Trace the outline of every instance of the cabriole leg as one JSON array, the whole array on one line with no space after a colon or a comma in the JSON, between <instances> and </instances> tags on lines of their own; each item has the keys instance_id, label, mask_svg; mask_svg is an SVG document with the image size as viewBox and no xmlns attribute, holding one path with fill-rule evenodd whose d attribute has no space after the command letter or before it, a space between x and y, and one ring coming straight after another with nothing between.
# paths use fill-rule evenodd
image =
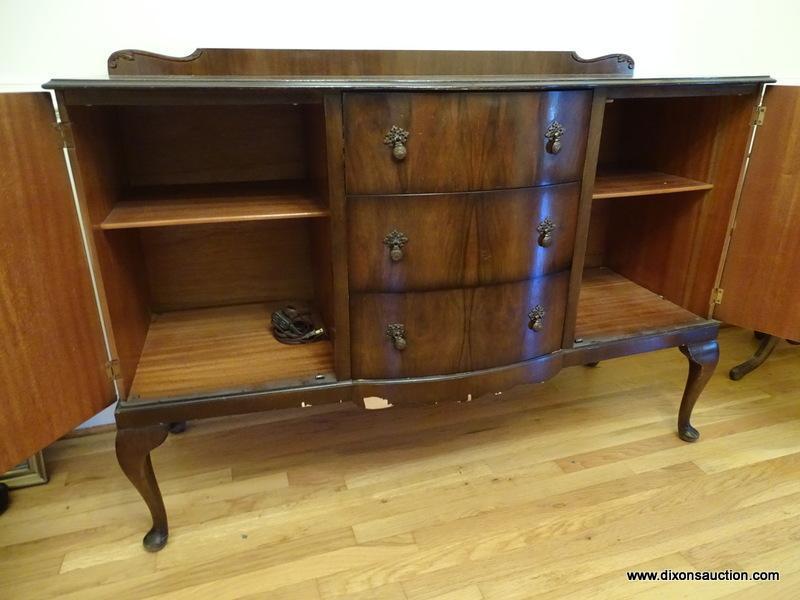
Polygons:
<instances>
[{"instance_id":1,"label":"cabriole leg","mask_svg":"<svg viewBox=\"0 0 800 600\"><path fill-rule=\"evenodd\" d=\"M752 358L732 368L729 373L730 379L737 381L763 364L773 351L781 339L771 335L763 335L760 339L760 345Z\"/></svg>"},{"instance_id":2,"label":"cabriole leg","mask_svg":"<svg viewBox=\"0 0 800 600\"><path fill-rule=\"evenodd\" d=\"M680 346L680 350L687 358L689 362L689 373L679 411L678 422L678 435L684 442L696 442L699 438L699 433L690 423L692 411L698 398L714 371L719 359L719 351L716 339L709 341Z\"/></svg>"},{"instance_id":3,"label":"cabriole leg","mask_svg":"<svg viewBox=\"0 0 800 600\"><path fill-rule=\"evenodd\" d=\"M164 547L168 537L167 517L163 501L151 463L150 452L164 441L169 433L166 423L138 428L123 428L118 430L116 438L116 453L119 464L125 474L141 495L150 510L153 524L149 532L144 536L143 543L146 550L154 552Z\"/></svg>"}]
</instances>

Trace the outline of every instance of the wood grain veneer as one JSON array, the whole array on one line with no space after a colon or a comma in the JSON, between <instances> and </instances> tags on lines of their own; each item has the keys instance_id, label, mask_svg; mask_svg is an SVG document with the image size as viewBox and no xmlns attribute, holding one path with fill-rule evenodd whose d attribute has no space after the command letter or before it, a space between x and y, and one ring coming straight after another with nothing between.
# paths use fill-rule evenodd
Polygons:
<instances>
[{"instance_id":1,"label":"wood grain veneer","mask_svg":"<svg viewBox=\"0 0 800 600\"><path fill-rule=\"evenodd\" d=\"M601 167L653 170L712 184L714 188L703 191L689 191L660 202L643 202L635 198L612 209L613 215L609 221L608 244L605 265L695 313L708 315L710 297L727 229L727 223L748 141L752 112L758 100L753 92L739 96L730 96L617 100L607 106L599 162Z\"/></svg>"},{"instance_id":2,"label":"wood grain veneer","mask_svg":"<svg viewBox=\"0 0 800 600\"><path fill-rule=\"evenodd\" d=\"M99 226L119 199L124 180L119 130L115 109L77 106L60 109L61 118L70 122L74 145L69 151L78 198L84 224L89 233L88 245L93 257L101 309L109 325L107 331L112 357L118 360L118 385L121 397L125 397L130 386L146 335L150 317L147 273L138 233L134 231L105 232Z\"/></svg>"},{"instance_id":3,"label":"wood grain veneer","mask_svg":"<svg viewBox=\"0 0 800 600\"><path fill-rule=\"evenodd\" d=\"M613 198L658 195L712 189L713 184L671 174L655 171L639 170L623 171L602 172L597 175L592 195L593 199Z\"/></svg>"},{"instance_id":4,"label":"wood grain veneer","mask_svg":"<svg viewBox=\"0 0 800 600\"><path fill-rule=\"evenodd\" d=\"M172 312L155 315L151 324L128 401L143 401L181 397L191 397L268 389L334 381L332 347L328 340L299 346L278 343L272 335L270 317L277 304L249 304L227 307ZM323 379L314 379L319 374L324 375Z\"/></svg>"},{"instance_id":5,"label":"wood grain veneer","mask_svg":"<svg viewBox=\"0 0 800 600\"><path fill-rule=\"evenodd\" d=\"M766 113L763 125L758 127L750 160L735 217L735 226L725 261L720 287L724 290L722 304L714 308L714 317L787 339L800 340L800 89L789 86L768 87L765 97Z\"/></svg>"},{"instance_id":6,"label":"wood grain veneer","mask_svg":"<svg viewBox=\"0 0 800 600\"><path fill-rule=\"evenodd\" d=\"M354 291L409 291L490 284L523 280L563 270L569 266L573 248L579 184L569 184L487 192L378 196L351 196L348 202L350 285ZM409 240L402 246L402 260L392 261L384 238L393 231L401 232ZM539 246L537 228L547 218L554 225L551 246Z\"/></svg>"},{"instance_id":7,"label":"wood grain veneer","mask_svg":"<svg viewBox=\"0 0 800 600\"><path fill-rule=\"evenodd\" d=\"M329 93L324 96L321 119L324 126L324 162L320 163L320 170L326 173L324 195L331 212L329 221L314 221L317 228L327 226L329 246L318 255L326 258L317 261L320 271L324 271L319 280L324 293L331 295L326 300L318 290L316 303L322 307L324 317L327 309L332 318L326 316L326 322L334 343L334 360L337 377L341 379L349 379L351 374L350 365L351 350L350 345L350 327L347 246L347 202L345 193L342 103L342 96L338 93Z\"/></svg>"},{"instance_id":8,"label":"wood grain veneer","mask_svg":"<svg viewBox=\"0 0 800 600\"><path fill-rule=\"evenodd\" d=\"M582 277L586 261L593 203L592 194L597 167L607 102L606 90L602 89L593 89L587 137L587 145L585 159L581 174L581 186L578 207L573 254L570 271L570 278L562 343L562 348L571 348L575 340L574 330Z\"/></svg>"},{"instance_id":9,"label":"wood grain veneer","mask_svg":"<svg viewBox=\"0 0 800 600\"><path fill-rule=\"evenodd\" d=\"M607 268L586 269L583 279L577 315L576 336L586 343L644 335L650 333L701 324L706 320L682 308Z\"/></svg>"},{"instance_id":10,"label":"wood grain veneer","mask_svg":"<svg viewBox=\"0 0 800 600\"><path fill-rule=\"evenodd\" d=\"M460 286L477 280L477 241L474 219L474 205L470 194L423 194L417 195L373 196L352 196L348 198L348 253L350 286L353 291L409 291ZM402 258L398 261L392 261L389 248L383 241L393 231L401 232L408 240L401 248Z\"/></svg>"},{"instance_id":11,"label":"wood grain veneer","mask_svg":"<svg viewBox=\"0 0 800 600\"><path fill-rule=\"evenodd\" d=\"M202 48L184 57L174 57L138 50L122 50L112 53L108 59L108 74L113 77L131 75L189 75L262 76L288 75L295 76L326 75L432 75L446 73L455 75L542 74L608 74L629 76L633 74L634 61L629 55L620 54L584 59L570 51L463 51L395 50L286 50Z\"/></svg>"},{"instance_id":12,"label":"wood grain veneer","mask_svg":"<svg viewBox=\"0 0 800 600\"><path fill-rule=\"evenodd\" d=\"M124 106L117 109L124 152L126 183L132 185L191 184L199 183L304 179L308 172L304 130L304 108L287 103L261 106Z\"/></svg>"},{"instance_id":13,"label":"wood grain veneer","mask_svg":"<svg viewBox=\"0 0 800 600\"><path fill-rule=\"evenodd\" d=\"M300 182L259 183L173 186L161 186L153 188L134 188L113 206L109 214L100 225L103 230L136 228L281 219L290 219L328 216L329 211L307 184Z\"/></svg>"},{"instance_id":14,"label":"wood grain veneer","mask_svg":"<svg viewBox=\"0 0 800 600\"><path fill-rule=\"evenodd\" d=\"M139 231L150 289L150 308L155 312L258 302L276 301L282 299L311 300L315 293L311 235L308 220L269 221L149 228ZM131 233L113 231L106 234Z\"/></svg>"},{"instance_id":15,"label":"wood grain veneer","mask_svg":"<svg viewBox=\"0 0 800 600\"><path fill-rule=\"evenodd\" d=\"M580 183L567 183L534 188L473 194L476 205L475 218L478 242L478 282L482 285L530 279L568 269L571 263L575 239ZM553 225L550 246L540 246L541 235L538 228L547 219Z\"/></svg>"},{"instance_id":16,"label":"wood grain veneer","mask_svg":"<svg viewBox=\"0 0 800 600\"><path fill-rule=\"evenodd\" d=\"M387 378L420 376L464 372L518 362L551 352L560 347L568 280L568 271L526 281L469 288L395 294L351 294L352 360L354 378ZM392 323L404 324L408 346L402 351L396 349L387 333L387 326ZM537 304L545 309L542 331L534 332L528 328L528 313Z\"/></svg>"},{"instance_id":17,"label":"wood grain veneer","mask_svg":"<svg viewBox=\"0 0 800 600\"><path fill-rule=\"evenodd\" d=\"M429 193L486 190L553 184L578 180L584 159L591 93L586 91L487 93L477 92L443 94L429 93L346 93L344 100L346 171L346 186L349 194ZM403 160L394 159L391 148L384 143L384 136L394 124L409 132L407 154ZM546 153L545 131L555 119L565 128L559 154Z\"/></svg>"},{"instance_id":18,"label":"wood grain veneer","mask_svg":"<svg viewBox=\"0 0 800 600\"><path fill-rule=\"evenodd\" d=\"M14 466L97 412L113 400L114 390L105 373L106 350L69 182L64 163L50 97L47 93L25 94L0 94L0 284L0 335L3 349L0 364L0 412L3 432L0 436L0 474Z\"/></svg>"}]
</instances>

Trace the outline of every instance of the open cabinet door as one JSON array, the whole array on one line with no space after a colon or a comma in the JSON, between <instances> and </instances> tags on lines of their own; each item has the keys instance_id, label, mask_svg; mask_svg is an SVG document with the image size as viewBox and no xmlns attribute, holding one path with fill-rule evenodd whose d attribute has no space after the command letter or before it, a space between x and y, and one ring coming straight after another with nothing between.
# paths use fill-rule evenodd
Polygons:
<instances>
[{"instance_id":1,"label":"open cabinet door","mask_svg":"<svg viewBox=\"0 0 800 600\"><path fill-rule=\"evenodd\" d=\"M715 307L714 317L729 323L788 339L800 339L800 87L771 86L766 90L764 122L757 129L749 163L735 217L735 222L724 264L720 286L722 290L721 304Z\"/></svg>"},{"instance_id":2,"label":"open cabinet door","mask_svg":"<svg viewBox=\"0 0 800 600\"><path fill-rule=\"evenodd\" d=\"M58 131L50 95L46 93L0 94L0 337L2 348L0 359L0 472L5 471L53 441L109 404L114 398L113 386L106 372L107 353Z\"/></svg>"}]
</instances>

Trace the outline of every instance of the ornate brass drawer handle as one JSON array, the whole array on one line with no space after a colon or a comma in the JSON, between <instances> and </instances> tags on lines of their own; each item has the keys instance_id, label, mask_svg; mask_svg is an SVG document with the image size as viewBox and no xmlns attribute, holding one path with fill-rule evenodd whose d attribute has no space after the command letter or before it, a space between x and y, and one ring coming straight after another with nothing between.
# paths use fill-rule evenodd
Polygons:
<instances>
[{"instance_id":1,"label":"ornate brass drawer handle","mask_svg":"<svg viewBox=\"0 0 800 600\"><path fill-rule=\"evenodd\" d=\"M538 238L538 245L545 248L551 246L553 239L553 233L557 227L550 218L548 217L541 221L537 227L537 232L540 234Z\"/></svg>"},{"instance_id":2,"label":"ornate brass drawer handle","mask_svg":"<svg viewBox=\"0 0 800 600\"><path fill-rule=\"evenodd\" d=\"M383 243L389 248L391 261L396 262L402 260L403 256L402 248L408 241L407 235L397 230L392 230L389 234L385 236Z\"/></svg>"},{"instance_id":3,"label":"ornate brass drawer handle","mask_svg":"<svg viewBox=\"0 0 800 600\"><path fill-rule=\"evenodd\" d=\"M390 129L388 133L384 136L383 143L392 147L392 152L393 156L396 160L401 161L406 157L407 153L406 143L410 134L405 130L394 124Z\"/></svg>"},{"instance_id":4,"label":"ornate brass drawer handle","mask_svg":"<svg viewBox=\"0 0 800 600\"><path fill-rule=\"evenodd\" d=\"M387 326L386 334L392 341L393 345L396 350L401 351L405 349L407 345L405 326L399 323L392 323Z\"/></svg>"},{"instance_id":5,"label":"ornate brass drawer handle","mask_svg":"<svg viewBox=\"0 0 800 600\"><path fill-rule=\"evenodd\" d=\"M545 148L548 153L554 154L558 154L562 148L561 139L566 131L564 127L558 121L554 120L549 125L545 133L545 137L547 140Z\"/></svg>"},{"instance_id":6,"label":"ornate brass drawer handle","mask_svg":"<svg viewBox=\"0 0 800 600\"><path fill-rule=\"evenodd\" d=\"M528 326L532 331L537 332L541 331L544 325L543 323L543 319L546 313L545 309L542 306L538 304L530 310L528 314L529 320Z\"/></svg>"}]
</instances>

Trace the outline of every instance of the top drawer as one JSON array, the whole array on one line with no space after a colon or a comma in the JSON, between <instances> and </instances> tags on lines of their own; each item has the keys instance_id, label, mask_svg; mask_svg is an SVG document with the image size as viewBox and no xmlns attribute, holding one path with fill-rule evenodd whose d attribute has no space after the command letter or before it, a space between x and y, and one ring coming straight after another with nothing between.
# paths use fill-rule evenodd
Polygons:
<instances>
[{"instance_id":1,"label":"top drawer","mask_svg":"<svg viewBox=\"0 0 800 600\"><path fill-rule=\"evenodd\" d=\"M544 185L578 180L583 165L591 99L590 91L486 93L482 92L400 93L347 93L344 100L344 114L347 192L351 194L374 194L471 191ZM390 135L394 126L397 136Z\"/></svg>"}]
</instances>

